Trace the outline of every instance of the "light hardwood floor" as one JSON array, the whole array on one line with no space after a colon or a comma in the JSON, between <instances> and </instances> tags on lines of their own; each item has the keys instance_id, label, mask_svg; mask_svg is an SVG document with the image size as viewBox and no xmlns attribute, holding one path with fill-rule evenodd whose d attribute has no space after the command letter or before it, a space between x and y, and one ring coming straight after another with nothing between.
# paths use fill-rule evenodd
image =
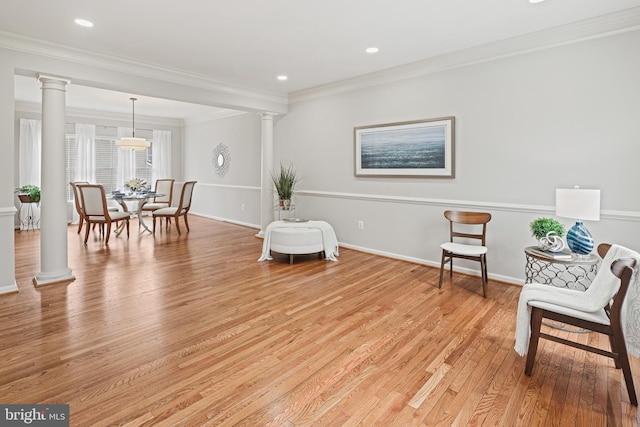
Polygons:
<instances>
[{"instance_id":1,"label":"light hardwood floor","mask_svg":"<svg viewBox=\"0 0 640 427\"><path fill-rule=\"evenodd\" d=\"M68 232L69 264L76 278L73 283L35 288L31 280L39 270L39 232L15 232L17 293L0 296L0 403L69 403L72 426L128 425L365 426L503 425L638 426L638 410L631 405L620 373L609 359L542 340L532 378L524 375L525 360L513 351L515 316L519 287L490 280L487 299L482 298L479 278L456 274L438 290L438 269L342 249L338 262L320 260L315 256L298 256L290 266L286 257L258 263L262 243L256 230L190 215L191 232L179 236L175 230L138 236L136 220L131 223L131 238L112 236L107 248L94 231L85 247L74 225ZM608 346L607 341L594 334L578 334L578 340ZM632 357L636 386L640 388L640 362Z\"/></svg>"}]
</instances>

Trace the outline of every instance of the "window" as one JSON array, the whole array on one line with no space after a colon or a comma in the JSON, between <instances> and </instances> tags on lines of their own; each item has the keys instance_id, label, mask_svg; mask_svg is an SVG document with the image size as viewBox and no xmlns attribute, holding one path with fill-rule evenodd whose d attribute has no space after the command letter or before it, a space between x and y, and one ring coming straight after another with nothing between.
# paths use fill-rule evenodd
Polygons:
<instances>
[{"instance_id":1,"label":"window","mask_svg":"<svg viewBox=\"0 0 640 427\"><path fill-rule=\"evenodd\" d=\"M102 184L107 194L115 190L122 189L118 187L117 173L118 151L120 148L115 145L116 138L109 136L96 136L95 144L96 166L95 176L97 184ZM77 144L75 134L67 134L66 139L67 167L66 171L67 177L67 182L74 181L75 175L77 156ZM147 150L134 151L135 159L135 178L140 178L152 185L151 181L152 177L152 165L147 163ZM68 200L73 200L73 191L70 185L67 185L67 194Z\"/></svg>"}]
</instances>

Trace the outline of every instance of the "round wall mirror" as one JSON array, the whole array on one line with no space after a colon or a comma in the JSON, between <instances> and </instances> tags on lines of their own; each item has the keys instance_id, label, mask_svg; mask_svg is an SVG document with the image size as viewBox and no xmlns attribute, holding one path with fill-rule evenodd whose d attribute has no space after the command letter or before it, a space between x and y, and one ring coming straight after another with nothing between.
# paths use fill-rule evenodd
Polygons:
<instances>
[{"instance_id":1,"label":"round wall mirror","mask_svg":"<svg viewBox=\"0 0 640 427\"><path fill-rule=\"evenodd\" d=\"M229 148L221 143L213 150L212 163L215 171L218 176L222 177L228 172L230 164L230 155Z\"/></svg>"}]
</instances>

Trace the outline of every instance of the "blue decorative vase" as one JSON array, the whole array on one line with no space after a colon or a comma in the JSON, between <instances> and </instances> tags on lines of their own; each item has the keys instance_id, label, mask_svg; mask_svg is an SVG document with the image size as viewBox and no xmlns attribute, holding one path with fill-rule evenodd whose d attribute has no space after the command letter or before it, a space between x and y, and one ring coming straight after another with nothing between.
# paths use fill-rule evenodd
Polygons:
<instances>
[{"instance_id":1,"label":"blue decorative vase","mask_svg":"<svg viewBox=\"0 0 640 427\"><path fill-rule=\"evenodd\" d=\"M589 255L594 247L594 241L588 230L586 228L581 221L577 221L575 225L567 232L566 239L567 243L571 251L579 255Z\"/></svg>"}]
</instances>

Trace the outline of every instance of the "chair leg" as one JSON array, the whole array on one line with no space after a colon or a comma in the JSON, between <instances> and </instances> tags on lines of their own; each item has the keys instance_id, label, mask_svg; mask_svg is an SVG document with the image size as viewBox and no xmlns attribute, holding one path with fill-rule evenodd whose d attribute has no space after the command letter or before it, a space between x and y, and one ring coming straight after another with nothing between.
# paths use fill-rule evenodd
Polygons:
<instances>
[{"instance_id":1,"label":"chair leg","mask_svg":"<svg viewBox=\"0 0 640 427\"><path fill-rule=\"evenodd\" d=\"M181 233L179 225L179 220L177 216L175 220L177 230L180 235Z\"/></svg>"},{"instance_id":2,"label":"chair leg","mask_svg":"<svg viewBox=\"0 0 640 427\"><path fill-rule=\"evenodd\" d=\"M481 270L481 276L483 292L483 297L486 298L486 290L487 280L486 259L484 255L483 254L480 258Z\"/></svg>"},{"instance_id":3,"label":"chair leg","mask_svg":"<svg viewBox=\"0 0 640 427\"><path fill-rule=\"evenodd\" d=\"M293 263L293 254L289 254L290 265L294 264Z\"/></svg>"},{"instance_id":4,"label":"chair leg","mask_svg":"<svg viewBox=\"0 0 640 427\"><path fill-rule=\"evenodd\" d=\"M82 216L80 216L79 221L77 233L80 234L83 224L84 220Z\"/></svg>"},{"instance_id":5,"label":"chair leg","mask_svg":"<svg viewBox=\"0 0 640 427\"><path fill-rule=\"evenodd\" d=\"M183 216L185 224L187 231L188 232L190 231L187 218L187 214L185 213ZM177 222L177 219L176 220Z\"/></svg>"},{"instance_id":6,"label":"chair leg","mask_svg":"<svg viewBox=\"0 0 640 427\"><path fill-rule=\"evenodd\" d=\"M443 279L443 273L445 262L445 252L443 249L442 253L441 264L440 273L439 284L439 288L441 288Z\"/></svg>"},{"instance_id":7,"label":"chair leg","mask_svg":"<svg viewBox=\"0 0 640 427\"><path fill-rule=\"evenodd\" d=\"M485 254L482 256L484 259L484 281L488 283L489 283L489 274L487 271L487 254Z\"/></svg>"},{"instance_id":8,"label":"chair leg","mask_svg":"<svg viewBox=\"0 0 640 427\"><path fill-rule=\"evenodd\" d=\"M542 320L542 309L535 307L531 307L531 334L530 338L525 369L525 373L527 376L531 376L536 354L538 345Z\"/></svg>"},{"instance_id":9,"label":"chair leg","mask_svg":"<svg viewBox=\"0 0 640 427\"><path fill-rule=\"evenodd\" d=\"M156 218L157 217L153 216L153 229L152 227L153 233L151 234L155 235L156 227ZM160 228L161 226L161 220L160 222Z\"/></svg>"},{"instance_id":10,"label":"chair leg","mask_svg":"<svg viewBox=\"0 0 640 427\"><path fill-rule=\"evenodd\" d=\"M630 365L621 325L619 323L616 325L611 325L612 329L612 338L615 342L612 346L612 350L614 345L618 355L616 362L616 366L620 365L625 381L630 401L633 406L638 406L638 402L635 389Z\"/></svg>"},{"instance_id":11,"label":"chair leg","mask_svg":"<svg viewBox=\"0 0 640 427\"><path fill-rule=\"evenodd\" d=\"M87 223L85 229L85 234L84 243L86 246L88 239L88 238L90 231L91 227L89 226L91 225L87 220Z\"/></svg>"},{"instance_id":12,"label":"chair leg","mask_svg":"<svg viewBox=\"0 0 640 427\"><path fill-rule=\"evenodd\" d=\"M611 352L615 354L620 354L618 349L612 331L612 333L608 335L609 339L610 342ZM614 362L614 365L616 369L620 369L621 368L620 361L620 357L616 358L613 358Z\"/></svg>"},{"instance_id":13,"label":"chair leg","mask_svg":"<svg viewBox=\"0 0 640 427\"><path fill-rule=\"evenodd\" d=\"M111 222L108 222L107 225L106 233L105 238L105 244L108 244L110 236L111 228Z\"/></svg>"}]
</instances>

